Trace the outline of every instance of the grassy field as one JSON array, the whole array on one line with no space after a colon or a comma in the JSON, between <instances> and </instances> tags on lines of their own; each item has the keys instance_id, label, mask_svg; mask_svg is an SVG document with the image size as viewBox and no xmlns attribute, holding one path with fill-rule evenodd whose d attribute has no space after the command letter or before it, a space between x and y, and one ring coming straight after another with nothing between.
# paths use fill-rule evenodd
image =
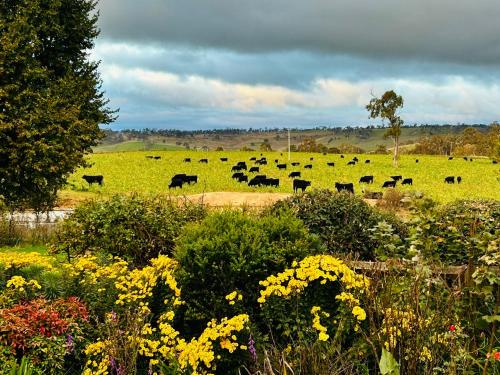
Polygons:
<instances>
[{"instance_id":1,"label":"grassy field","mask_svg":"<svg viewBox=\"0 0 500 375\"><path fill-rule=\"evenodd\" d=\"M460 158L451 160L438 156L402 156L399 169L392 167L390 155L362 155L358 164L354 166L346 166L352 155L345 155L345 159L333 154L326 155L318 154L292 153L292 161L299 161L301 165L293 168L288 162L287 155L276 152L264 153L270 163L266 166L261 166L260 174L280 179L280 188L267 187L253 188L232 179L231 167L239 161L246 161L249 167L254 165L248 160L253 156L260 157L260 152L205 152L183 151L156 151L151 152L100 153L89 156L92 167L87 169L80 169L70 177L68 186L62 193L63 199L73 202L98 195L107 196L118 193L159 193L183 195L217 191L274 192L292 192L292 180L286 176L292 171L301 171L303 179L312 181L312 188L328 188L333 189L335 182L354 182L356 194L361 194L364 187L357 182L362 175L373 175L375 180L373 185L365 186L371 191L382 191L381 184L392 175L400 175L413 178L413 186L398 186L398 189L419 191L441 202L447 202L462 198L489 198L500 199L500 168L487 159L476 159L472 162L467 162ZM177 173L196 174L199 179L199 183L180 189L167 189L171 177ZM90 187L80 176L85 175L104 175L104 186L94 185ZM460 175L463 179L461 184L449 185L444 183L444 177ZM278 170L274 162L275 158L288 163L287 170ZM160 155L162 160L147 159L146 155ZM209 164L197 163L200 158L209 158ZM185 157L192 157L193 163L183 163ZM303 169L306 163L312 163L313 169ZM220 162L219 157L229 157L229 162ZM326 162L336 162L334 167L327 166ZM369 165L363 162L368 158L372 161ZM414 162L417 157L420 163Z\"/></svg>"}]
</instances>

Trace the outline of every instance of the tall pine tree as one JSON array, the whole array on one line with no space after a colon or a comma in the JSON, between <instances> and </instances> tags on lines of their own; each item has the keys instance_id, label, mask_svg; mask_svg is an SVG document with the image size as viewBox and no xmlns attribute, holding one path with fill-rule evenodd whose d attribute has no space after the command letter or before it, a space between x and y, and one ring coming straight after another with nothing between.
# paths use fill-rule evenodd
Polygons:
<instances>
[{"instance_id":1,"label":"tall pine tree","mask_svg":"<svg viewBox=\"0 0 500 375\"><path fill-rule=\"evenodd\" d=\"M88 54L98 36L96 2L92 0L0 0L0 195L11 210L21 210L29 208L42 212L52 208L56 202L57 192L65 183L67 178L76 168L85 164L85 156L103 135L98 125L111 123L114 119L114 112L107 107L108 103L102 91L97 62L89 61Z\"/></svg>"}]
</instances>

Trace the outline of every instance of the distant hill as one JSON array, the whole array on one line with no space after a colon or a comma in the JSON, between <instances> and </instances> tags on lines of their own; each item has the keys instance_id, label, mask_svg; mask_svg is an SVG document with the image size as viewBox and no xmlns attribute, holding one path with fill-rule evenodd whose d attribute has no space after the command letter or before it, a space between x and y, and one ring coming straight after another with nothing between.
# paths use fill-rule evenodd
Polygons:
<instances>
[{"instance_id":1,"label":"distant hill","mask_svg":"<svg viewBox=\"0 0 500 375\"><path fill-rule=\"evenodd\" d=\"M246 130L231 129L223 130L197 131L156 130L144 129L146 130L106 131L106 137L99 146L95 147L94 152L112 152L170 150L199 149L206 148L214 150L220 147L226 150L240 150L244 147L259 150L261 143L267 141L271 146L273 150L286 150L288 145L288 134L286 129ZM344 144L350 144L361 148L367 152L374 151L378 145L383 145L390 149L393 145L391 139L384 139L385 128L366 127L323 128L305 130L297 129L291 130L291 144L298 145L305 139L312 138L328 147L338 147ZM472 127L482 131L487 131L487 125L424 125L407 127L402 128L401 144L409 146L416 143L423 136L435 135L460 134L465 128Z\"/></svg>"}]
</instances>

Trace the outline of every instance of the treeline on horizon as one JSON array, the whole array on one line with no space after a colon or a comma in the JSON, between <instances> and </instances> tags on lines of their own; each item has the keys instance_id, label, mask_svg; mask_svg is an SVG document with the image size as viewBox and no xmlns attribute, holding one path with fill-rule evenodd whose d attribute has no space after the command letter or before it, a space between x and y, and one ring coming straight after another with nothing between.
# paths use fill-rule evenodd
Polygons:
<instances>
[{"instance_id":1,"label":"treeline on horizon","mask_svg":"<svg viewBox=\"0 0 500 375\"><path fill-rule=\"evenodd\" d=\"M144 136L186 137L205 134L210 135L218 134L221 135L227 135L261 133L267 133L286 132L289 130L294 133L318 131L332 131L344 133L352 133L358 131L369 131L379 129L384 129L384 126L366 125L368 126L320 126L309 128L300 128L296 127L290 128L285 127L243 128L200 129L196 130L166 129L147 128L139 129L126 129L120 130L102 129L108 138L118 134L123 134L136 136L140 138ZM453 129L454 132L470 128L478 129L482 131L486 131L489 125L487 124L463 124L422 124L404 125L402 129L414 128L431 129L435 128L444 129Z\"/></svg>"}]
</instances>

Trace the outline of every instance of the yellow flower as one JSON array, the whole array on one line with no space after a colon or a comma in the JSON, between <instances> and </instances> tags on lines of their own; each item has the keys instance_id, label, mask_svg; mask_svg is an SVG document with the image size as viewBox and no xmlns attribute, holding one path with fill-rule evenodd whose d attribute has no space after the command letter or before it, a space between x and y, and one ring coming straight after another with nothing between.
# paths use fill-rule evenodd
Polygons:
<instances>
[{"instance_id":1,"label":"yellow flower","mask_svg":"<svg viewBox=\"0 0 500 375\"><path fill-rule=\"evenodd\" d=\"M352 313L356 318L357 320L362 321L366 319L366 312L360 306L356 306L352 309Z\"/></svg>"}]
</instances>

